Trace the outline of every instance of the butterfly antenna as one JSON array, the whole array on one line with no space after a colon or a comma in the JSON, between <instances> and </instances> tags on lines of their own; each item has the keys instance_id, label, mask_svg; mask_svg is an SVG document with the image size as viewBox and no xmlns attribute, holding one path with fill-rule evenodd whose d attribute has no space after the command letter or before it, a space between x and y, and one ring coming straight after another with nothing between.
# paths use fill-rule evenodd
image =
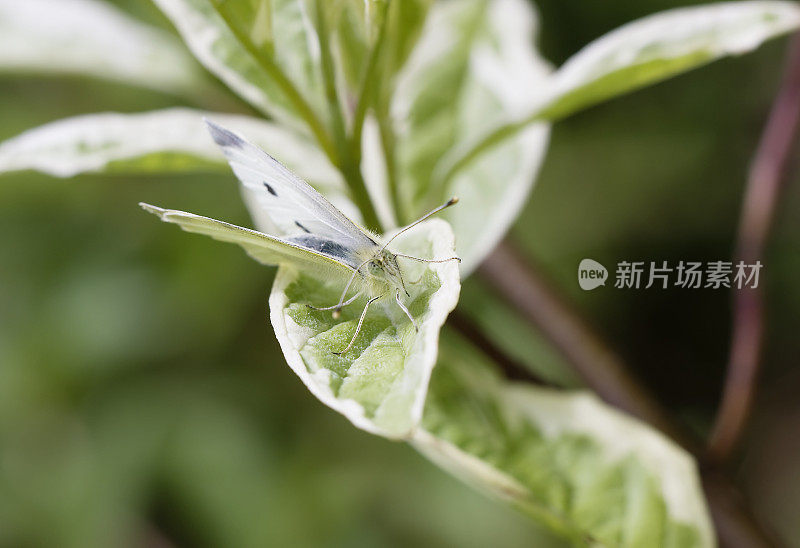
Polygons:
<instances>
[{"instance_id":1,"label":"butterfly antenna","mask_svg":"<svg viewBox=\"0 0 800 548\"><path fill-rule=\"evenodd\" d=\"M398 257L409 259L420 262L429 263L442 263L446 262L453 261L461 262L461 258L456 256L444 259L425 259L408 255L402 254L393 254Z\"/></svg>"},{"instance_id":2,"label":"butterfly antenna","mask_svg":"<svg viewBox=\"0 0 800 548\"><path fill-rule=\"evenodd\" d=\"M433 209L412 223L404 227L387 241L381 249L381 252L386 249L391 242L401 234L424 221L433 215L457 203L458 202L458 198L454 196L445 203Z\"/></svg>"}]
</instances>

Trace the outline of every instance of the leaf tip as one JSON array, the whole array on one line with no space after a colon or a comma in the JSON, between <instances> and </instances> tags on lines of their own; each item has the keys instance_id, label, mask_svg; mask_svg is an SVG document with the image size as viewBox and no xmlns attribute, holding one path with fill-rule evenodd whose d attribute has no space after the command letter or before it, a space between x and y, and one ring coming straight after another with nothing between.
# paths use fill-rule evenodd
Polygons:
<instances>
[{"instance_id":1,"label":"leaf tip","mask_svg":"<svg viewBox=\"0 0 800 548\"><path fill-rule=\"evenodd\" d=\"M143 202L139 202L139 206L144 210L149 213L159 216L161 219L163 216L166 211L165 209Z\"/></svg>"}]
</instances>

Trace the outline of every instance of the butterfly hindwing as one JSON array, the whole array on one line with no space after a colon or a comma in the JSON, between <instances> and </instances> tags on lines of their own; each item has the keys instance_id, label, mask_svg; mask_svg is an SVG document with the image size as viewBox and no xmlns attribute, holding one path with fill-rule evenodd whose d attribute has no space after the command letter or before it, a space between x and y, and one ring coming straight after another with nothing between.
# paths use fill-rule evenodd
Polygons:
<instances>
[{"instance_id":1,"label":"butterfly hindwing","mask_svg":"<svg viewBox=\"0 0 800 548\"><path fill-rule=\"evenodd\" d=\"M325 253L315 250L314 246L291 242L232 224L182 211L161 208L147 204L140 203L145 210L158 216L161 220L179 225L183 230L206 235L218 240L238 244L252 257L263 264L271 265L290 264L311 272L337 271L344 276L349 276L354 270L342 259L337 259L333 253Z\"/></svg>"}]
</instances>

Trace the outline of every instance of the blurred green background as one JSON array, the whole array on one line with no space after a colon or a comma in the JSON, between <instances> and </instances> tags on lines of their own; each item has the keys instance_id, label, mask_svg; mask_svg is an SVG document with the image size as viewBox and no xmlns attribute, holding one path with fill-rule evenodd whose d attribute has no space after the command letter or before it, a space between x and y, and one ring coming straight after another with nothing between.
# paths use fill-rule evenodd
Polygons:
<instances>
[{"instance_id":1,"label":"blurred green background","mask_svg":"<svg viewBox=\"0 0 800 548\"><path fill-rule=\"evenodd\" d=\"M249 221L232 176L82 177L66 181L33 174L2 177L0 194L0 546L538 546L546 542L537 528L512 510L487 499L443 473L407 446L362 433L318 402L285 365L266 317L267 297L274 271L249 260L238 248L191 236L153 221L135 205L142 200L247 225ZM729 342L730 294L719 290L580 291L576 283L577 263L588 256L610 267L622 260L729 260L747 168L780 77L786 39L781 38L742 58L729 59L571 117L554 128L550 151L528 205L512 232L512 240L541 263L552 281L668 405L702 434L706 434L719 396ZM761 516L800 547L800 457L797 359L800 354L800 182L795 174L788 182L763 273L770 307L766 359L756 417L734 471ZM0 81L0 140L64 116L101 111L135 112L182 104L176 99L153 92L87 80L1 76ZM542 52L556 65L591 40L629 20L688 2L628 0L598 3L539 0ZM464 284L463 310L475 317L488 295L483 281L473 277ZM508 335L502 342L534 362L560 365L547 348L518 345ZM156 10L144 0L115 2L141 19L168 27ZM498 332L527 334L527 326L499 313Z\"/></svg>"}]
</instances>

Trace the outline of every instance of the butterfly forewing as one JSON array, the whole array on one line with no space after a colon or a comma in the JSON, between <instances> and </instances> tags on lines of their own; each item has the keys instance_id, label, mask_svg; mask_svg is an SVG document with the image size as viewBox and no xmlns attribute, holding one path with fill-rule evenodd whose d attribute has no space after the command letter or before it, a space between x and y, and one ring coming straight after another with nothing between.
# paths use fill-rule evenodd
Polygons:
<instances>
[{"instance_id":1,"label":"butterfly forewing","mask_svg":"<svg viewBox=\"0 0 800 548\"><path fill-rule=\"evenodd\" d=\"M256 195L257 201L279 233L274 235L294 245L304 247L354 267L369 249L380 249L374 238L348 218L312 187L262 150L234 133L211 122L207 121L212 136L225 154L234 172L251 196Z\"/></svg>"}]
</instances>

